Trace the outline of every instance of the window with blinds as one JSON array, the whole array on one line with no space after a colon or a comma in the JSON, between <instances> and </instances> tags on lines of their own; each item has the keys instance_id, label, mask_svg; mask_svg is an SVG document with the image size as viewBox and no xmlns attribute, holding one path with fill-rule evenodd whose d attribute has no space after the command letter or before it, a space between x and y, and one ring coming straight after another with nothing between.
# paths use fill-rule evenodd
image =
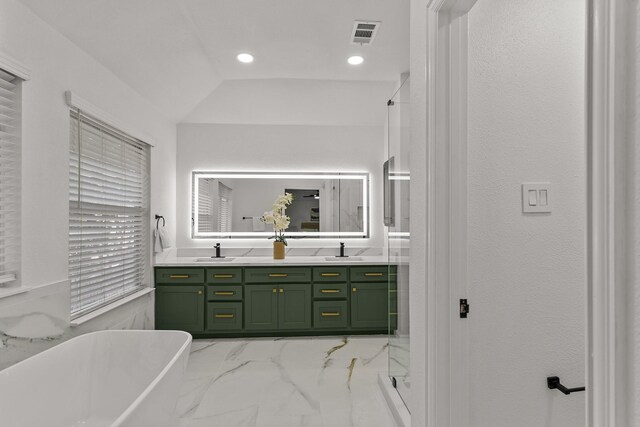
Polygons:
<instances>
[{"instance_id":1,"label":"window with blinds","mask_svg":"<svg viewBox=\"0 0 640 427\"><path fill-rule=\"evenodd\" d=\"M218 228L220 232L231 232L232 206L232 189L222 183L223 182L218 181Z\"/></svg>"},{"instance_id":2,"label":"window with blinds","mask_svg":"<svg viewBox=\"0 0 640 427\"><path fill-rule=\"evenodd\" d=\"M69 275L71 283L71 317L75 318L101 307L140 289L148 282L149 250L149 174L150 146L78 111L71 111L70 162Z\"/></svg>"},{"instance_id":3,"label":"window with blinds","mask_svg":"<svg viewBox=\"0 0 640 427\"><path fill-rule=\"evenodd\" d=\"M20 265L20 217L21 161L21 79L0 69L0 286L19 286L18 276Z\"/></svg>"}]
</instances>

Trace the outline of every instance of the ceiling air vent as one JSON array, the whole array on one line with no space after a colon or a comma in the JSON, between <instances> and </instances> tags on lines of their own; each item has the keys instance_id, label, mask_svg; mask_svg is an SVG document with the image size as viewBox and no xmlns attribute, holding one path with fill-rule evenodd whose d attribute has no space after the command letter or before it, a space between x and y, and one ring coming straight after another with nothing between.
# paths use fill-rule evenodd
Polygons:
<instances>
[{"instance_id":1,"label":"ceiling air vent","mask_svg":"<svg viewBox=\"0 0 640 427\"><path fill-rule=\"evenodd\" d=\"M354 24L352 34L352 43L357 44L371 44L377 32L381 22L371 21L355 21Z\"/></svg>"}]
</instances>

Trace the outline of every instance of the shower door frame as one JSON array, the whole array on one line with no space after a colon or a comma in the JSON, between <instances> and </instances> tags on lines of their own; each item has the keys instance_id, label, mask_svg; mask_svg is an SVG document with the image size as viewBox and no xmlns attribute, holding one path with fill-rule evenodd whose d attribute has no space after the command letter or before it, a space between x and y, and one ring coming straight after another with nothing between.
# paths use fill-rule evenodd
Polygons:
<instances>
[{"instance_id":1,"label":"shower door frame","mask_svg":"<svg viewBox=\"0 0 640 427\"><path fill-rule=\"evenodd\" d=\"M410 288L420 300L415 303L426 307L426 318L411 310L412 323L426 321L426 330L412 338L411 364L417 372L425 372L425 379L412 388L413 408L425 407L415 419L429 427L471 427L468 410L470 397L466 384L470 365L466 356L469 339L467 323L458 320L458 300L467 294L466 172L467 66L468 14L477 0L424 0L426 50L425 67L425 94L411 95L426 100L426 117L413 122L413 126L426 125L426 129L413 129L416 135L426 134L426 175L421 177L426 191L426 208L421 218L412 215L419 228L426 227L424 258L413 263L426 280L426 292L419 294L415 285ZM623 343L628 331L625 322L615 322L626 317L624 291L625 249L616 245L624 231L626 208L620 189L624 188L627 178L621 171L620 158L624 159L624 120L619 119L624 107L625 29L621 22L629 7L624 0L585 0L587 7L586 83L587 219L587 305L586 324L587 350L585 355L587 380L586 418L588 427L612 427L625 424L627 410L626 347Z\"/></svg>"}]
</instances>

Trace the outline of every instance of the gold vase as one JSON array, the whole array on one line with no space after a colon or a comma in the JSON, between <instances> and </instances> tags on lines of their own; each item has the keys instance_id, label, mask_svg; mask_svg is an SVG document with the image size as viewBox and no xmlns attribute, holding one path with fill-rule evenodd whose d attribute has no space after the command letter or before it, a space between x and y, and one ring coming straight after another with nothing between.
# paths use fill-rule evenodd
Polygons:
<instances>
[{"instance_id":1,"label":"gold vase","mask_svg":"<svg viewBox=\"0 0 640 427\"><path fill-rule=\"evenodd\" d=\"M273 243L273 258L276 259L285 259L285 246L284 242L277 241Z\"/></svg>"}]
</instances>

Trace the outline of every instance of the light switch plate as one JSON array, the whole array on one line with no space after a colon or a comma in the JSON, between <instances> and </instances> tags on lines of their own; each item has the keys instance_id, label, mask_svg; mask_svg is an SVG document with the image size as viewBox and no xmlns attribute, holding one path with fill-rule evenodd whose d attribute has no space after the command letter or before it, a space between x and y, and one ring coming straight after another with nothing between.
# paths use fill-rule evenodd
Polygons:
<instances>
[{"instance_id":1,"label":"light switch plate","mask_svg":"<svg viewBox=\"0 0 640 427\"><path fill-rule=\"evenodd\" d=\"M522 209L523 213L551 213L551 184L548 182L543 182L539 183L522 183Z\"/></svg>"}]
</instances>

